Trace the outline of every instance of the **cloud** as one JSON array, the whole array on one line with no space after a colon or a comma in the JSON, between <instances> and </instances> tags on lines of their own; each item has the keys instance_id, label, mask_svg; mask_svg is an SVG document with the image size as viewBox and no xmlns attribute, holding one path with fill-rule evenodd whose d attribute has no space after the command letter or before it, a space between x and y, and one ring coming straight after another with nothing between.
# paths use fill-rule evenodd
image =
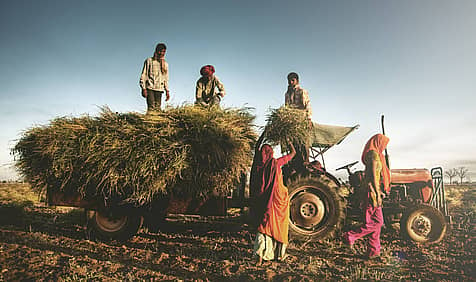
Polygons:
<instances>
[{"instance_id":1,"label":"cloud","mask_svg":"<svg viewBox=\"0 0 476 282\"><path fill-rule=\"evenodd\" d=\"M19 175L15 168L11 165L9 164L7 165L0 165L0 181L7 180L5 181L16 180L19 178Z\"/></svg>"}]
</instances>

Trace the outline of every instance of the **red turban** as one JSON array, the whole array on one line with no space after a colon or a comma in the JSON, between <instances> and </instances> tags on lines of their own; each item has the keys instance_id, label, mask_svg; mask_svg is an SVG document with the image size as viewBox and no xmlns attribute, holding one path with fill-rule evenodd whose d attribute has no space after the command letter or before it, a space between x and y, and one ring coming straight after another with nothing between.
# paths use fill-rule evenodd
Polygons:
<instances>
[{"instance_id":1,"label":"red turban","mask_svg":"<svg viewBox=\"0 0 476 282\"><path fill-rule=\"evenodd\" d=\"M205 65L207 66L203 66L200 70L200 74L203 76L212 76L215 72L215 70L213 66L211 65Z\"/></svg>"}]
</instances>

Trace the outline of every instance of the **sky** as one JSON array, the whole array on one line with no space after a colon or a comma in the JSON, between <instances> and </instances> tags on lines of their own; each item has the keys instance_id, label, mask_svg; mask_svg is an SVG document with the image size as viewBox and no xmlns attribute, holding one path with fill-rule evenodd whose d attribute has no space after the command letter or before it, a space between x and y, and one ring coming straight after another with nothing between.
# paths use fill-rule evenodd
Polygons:
<instances>
[{"instance_id":1,"label":"sky","mask_svg":"<svg viewBox=\"0 0 476 282\"><path fill-rule=\"evenodd\" d=\"M171 98L167 105L175 106L193 102L195 87L201 65L211 64L215 66L216 74L224 84L227 94L222 101L223 107L252 107L257 126L263 126L270 110L282 106L287 85L286 77L289 72L298 72L301 86L309 91L314 122L346 126L360 125L359 129L325 154L325 163L328 171L335 174L335 168L359 160L365 142L374 134L381 132L380 117L385 114L385 131L390 140L388 148L392 168L429 168L440 166L445 170L462 166L468 168L470 180L476 180L476 122L474 111L476 104L476 0L443 1L439 0L279 1L262 0L218 1L171 0L153 1L1 0L0 5L0 180L15 179L14 160L10 151L23 132L31 127L48 124L50 120L62 116L97 115L103 105L117 112L145 112L146 102L140 93L139 78L144 60L152 55L156 44L163 41L167 46L166 60L169 64Z\"/></svg>"}]
</instances>

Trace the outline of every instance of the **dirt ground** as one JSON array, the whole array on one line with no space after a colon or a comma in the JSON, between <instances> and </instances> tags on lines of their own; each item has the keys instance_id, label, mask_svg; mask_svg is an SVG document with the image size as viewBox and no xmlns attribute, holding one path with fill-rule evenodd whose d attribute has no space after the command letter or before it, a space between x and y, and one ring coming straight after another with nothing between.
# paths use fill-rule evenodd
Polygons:
<instances>
[{"instance_id":1,"label":"dirt ground","mask_svg":"<svg viewBox=\"0 0 476 282\"><path fill-rule=\"evenodd\" d=\"M222 217L169 216L166 226L156 234L143 229L127 243L88 240L83 226L84 214L80 209L53 208L29 201L19 204L0 199L0 281L37 280L84 281L127 281L150 280L189 281L199 280L224 281L236 280L311 281L331 280L444 281L475 281L475 217L476 189L469 187L454 187L450 199L450 211L453 217L451 231L442 242L427 247L401 240L395 227L388 226L383 230L382 239L384 262L372 263L360 258L365 248L364 242L356 243L357 255L353 253L337 239L319 243L305 243L291 242L288 249L290 256L285 262L269 262L258 267L252 253L254 235L238 216ZM16 189L11 187L2 189Z\"/></svg>"}]
</instances>

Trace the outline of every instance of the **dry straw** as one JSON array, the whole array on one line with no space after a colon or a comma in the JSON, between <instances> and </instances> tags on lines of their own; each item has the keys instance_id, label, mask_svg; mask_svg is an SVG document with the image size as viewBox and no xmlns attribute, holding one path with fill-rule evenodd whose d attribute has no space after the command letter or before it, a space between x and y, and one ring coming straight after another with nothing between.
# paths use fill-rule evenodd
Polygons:
<instances>
[{"instance_id":1,"label":"dry straw","mask_svg":"<svg viewBox=\"0 0 476 282\"><path fill-rule=\"evenodd\" d=\"M16 157L16 165L27 180L36 188L40 190L54 189L69 193L79 193L86 199L97 199L132 202L138 205L150 203L154 198L163 194L180 193L202 196L212 193L224 194L230 191L241 174L250 167L252 150L256 137L253 126L254 117L248 109L221 109L217 107L207 108L186 105L178 107L171 107L151 115L144 115L137 113L115 113L104 107L99 116L66 117L56 118L47 125L32 128L25 132L12 151Z\"/></svg>"},{"instance_id":2,"label":"dry straw","mask_svg":"<svg viewBox=\"0 0 476 282\"><path fill-rule=\"evenodd\" d=\"M281 144L283 146L290 143L302 143L304 139L308 143L310 143L311 131L312 127L311 123L308 119L307 114L305 111L296 108L285 106L279 107L281 108L271 110L271 111L267 118L267 122L264 131L265 142L269 143L272 145L277 145Z\"/></svg>"}]
</instances>

